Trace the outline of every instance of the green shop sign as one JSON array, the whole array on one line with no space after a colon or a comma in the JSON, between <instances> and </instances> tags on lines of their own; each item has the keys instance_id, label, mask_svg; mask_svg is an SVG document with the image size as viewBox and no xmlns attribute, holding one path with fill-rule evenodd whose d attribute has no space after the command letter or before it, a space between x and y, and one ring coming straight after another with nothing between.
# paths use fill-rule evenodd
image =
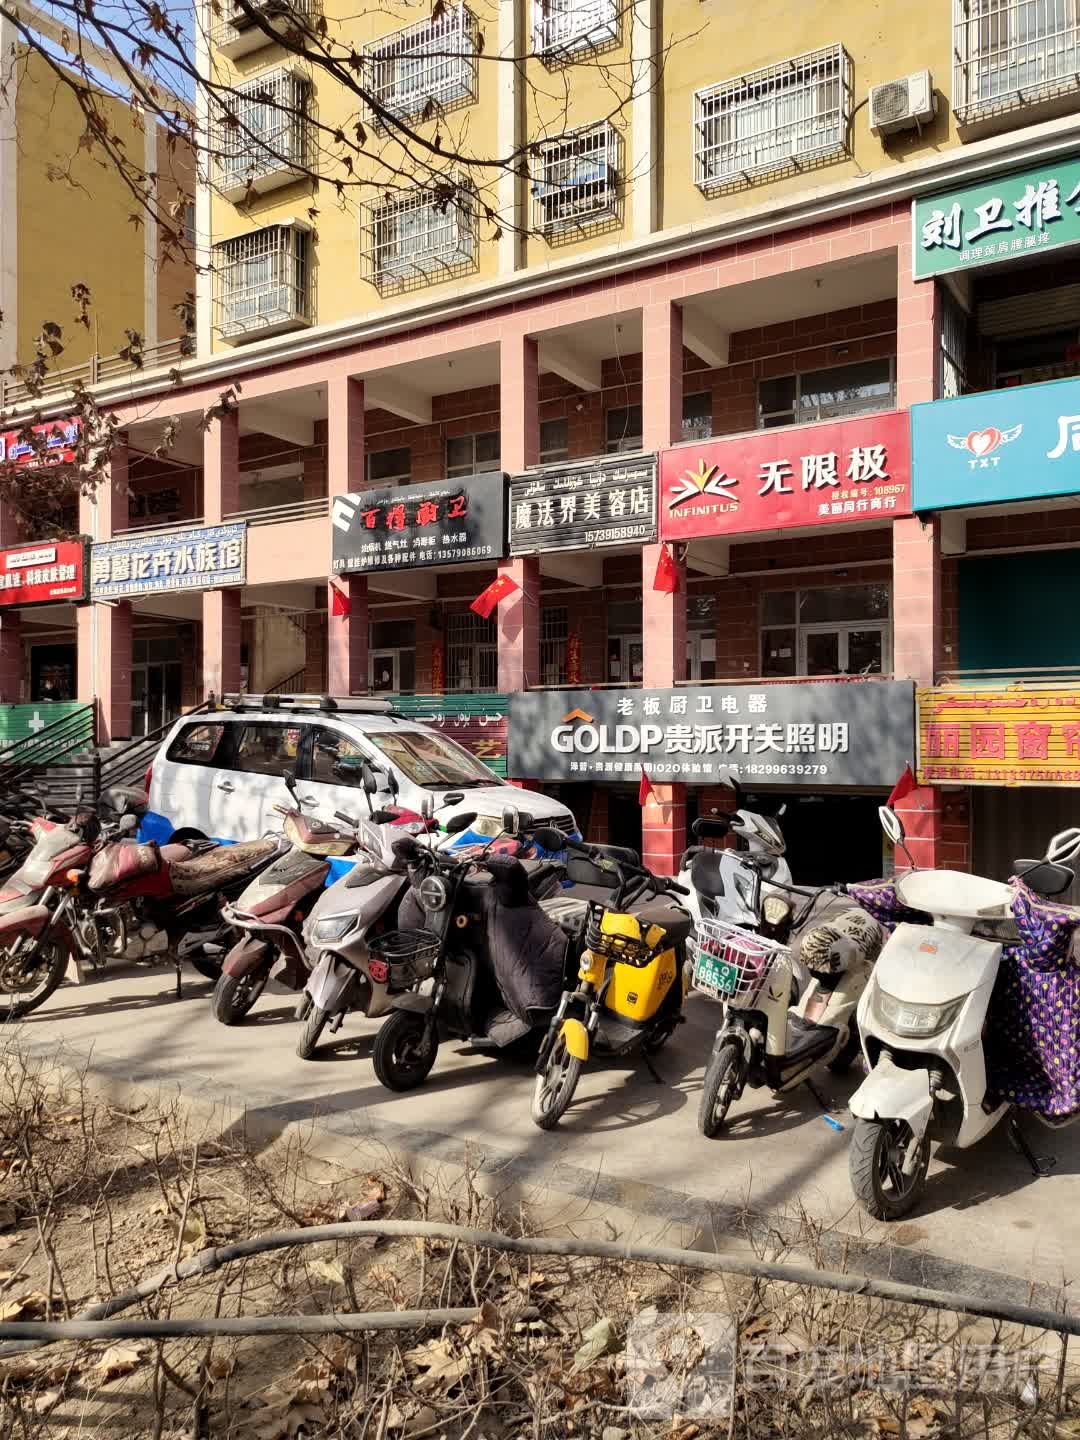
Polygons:
<instances>
[{"instance_id":1,"label":"green shop sign","mask_svg":"<svg viewBox=\"0 0 1080 1440\"><path fill-rule=\"evenodd\" d=\"M1080 243L1080 157L1003 175L989 182L917 199L913 203L913 271L915 280L978 267L1016 257Z\"/></svg>"},{"instance_id":2,"label":"green shop sign","mask_svg":"<svg viewBox=\"0 0 1080 1440\"><path fill-rule=\"evenodd\" d=\"M0 705L0 752L16 742L41 735L48 727L74 716L80 717L64 729L62 741L53 742L49 735L42 740L42 748L51 752L44 758L59 758L69 750L77 750L93 743L93 705L79 702L46 702Z\"/></svg>"},{"instance_id":3,"label":"green shop sign","mask_svg":"<svg viewBox=\"0 0 1080 1440\"><path fill-rule=\"evenodd\" d=\"M506 779L507 772L508 696L500 694L465 694L454 693L440 695L392 696L393 707L400 713L421 721L455 740L488 766L498 778Z\"/></svg>"}]
</instances>

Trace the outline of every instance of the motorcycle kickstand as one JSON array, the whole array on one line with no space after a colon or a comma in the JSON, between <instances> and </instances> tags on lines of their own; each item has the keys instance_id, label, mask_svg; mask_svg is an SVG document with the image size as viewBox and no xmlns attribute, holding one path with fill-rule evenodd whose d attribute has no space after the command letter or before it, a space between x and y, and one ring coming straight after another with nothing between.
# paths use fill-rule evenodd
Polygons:
<instances>
[{"instance_id":1,"label":"motorcycle kickstand","mask_svg":"<svg viewBox=\"0 0 1080 1440\"><path fill-rule=\"evenodd\" d=\"M175 998L178 1000L182 998L182 960L177 950L174 955L176 986L175 991Z\"/></svg>"},{"instance_id":2,"label":"motorcycle kickstand","mask_svg":"<svg viewBox=\"0 0 1080 1440\"><path fill-rule=\"evenodd\" d=\"M822 1111L828 1114L832 1108L815 1084L811 1079L806 1079L803 1083L818 1103Z\"/></svg>"},{"instance_id":3,"label":"motorcycle kickstand","mask_svg":"<svg viewBox=\"0 0 1080 1440\"><path fill-rule=\"evenodd\" d=\"M1057 1164L1057 1156L1046 1156L1040 1157L1035 1154L1021 1130L1018 1116L1014 1113L1009 1116L1008 1127L1008 1135L1013 1146L1027 1161L1034 1176L1038 1178L1044 1178L1051 1174Z\"/></svg>"},{"instance_id":4,"label":"motorcycle kickstand","mask_svg":"<svg viewBox=\"0 0 1080 1440\"><path fill-rule=\"evenodd\" d=\"M655 1082L662 1085L665 1083L662 1077L656 1068L650 1055L646 1051L643 1055L645 1065Z\"/></svg>"}]
</instances>

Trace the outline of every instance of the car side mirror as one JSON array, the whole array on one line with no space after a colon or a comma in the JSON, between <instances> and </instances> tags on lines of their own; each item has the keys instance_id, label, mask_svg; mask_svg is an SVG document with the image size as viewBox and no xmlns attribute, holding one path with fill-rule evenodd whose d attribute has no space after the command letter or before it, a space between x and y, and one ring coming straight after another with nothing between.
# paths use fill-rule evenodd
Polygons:
<instances>
[{"instance_id":1,"label":"car side mirror","mask_svg":"<svg viewBox=\"0 0 1080 1440\"><path fill-rule=\"evenodd\" d=\"M364 791L368 796L378 794L379 786L377 774L367 760L361 760L361 777Z\"/></svg>"}]
</instances>

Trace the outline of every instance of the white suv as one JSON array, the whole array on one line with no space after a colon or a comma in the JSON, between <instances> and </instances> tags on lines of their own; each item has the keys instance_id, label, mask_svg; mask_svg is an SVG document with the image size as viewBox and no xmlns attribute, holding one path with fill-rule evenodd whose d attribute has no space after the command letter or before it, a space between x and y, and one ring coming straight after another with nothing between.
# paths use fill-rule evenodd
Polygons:
<instances>
[{"instance_id":1,"label":"white suv","mask_svg":"<svg viewBox=\"0 0 1080 1440\"><path fill-rule=\"evenodd\" d=\"M395 803L419 812L426 800L441 824L461 811L498 818L511 806L570 835L577 834L575 819L563 804L539 792L528 792L499 779L481 762L454 741L412 719L397 715L388 701L306 696L227 696L220 709L182 716L169 732L146 777L150 806L140 828L141 838L164 843L178 833L229 841L250 839L281 826L273 807L289 801L283 777L292 772L308 813L330 820L337 811L358 816L368 813L365 785L374 808Z\"/></svg>"}]
</instances>

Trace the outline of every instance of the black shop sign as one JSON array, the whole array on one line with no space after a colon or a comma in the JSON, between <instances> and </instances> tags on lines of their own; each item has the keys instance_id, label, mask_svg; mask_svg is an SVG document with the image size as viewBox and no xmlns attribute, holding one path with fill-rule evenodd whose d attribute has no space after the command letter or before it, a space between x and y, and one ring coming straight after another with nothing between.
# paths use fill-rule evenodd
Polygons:
<instances>
[{"instance_id":1,"label":"black shop sign","mask_svg":"<svg viewBox=\"0 0 1080 1440\"><path fill-rule=\"evenodd\" d=\"M644 544L656 539L656 456L630 457L618 455L577 465L549 466L510 478L510 554L521 554L632 543Z\"/></svg>"},{"instance_id":2,"label":"black shop sign","mask_svg":"<svg viewBox=\"0 0 1080 1440\"><path fill-rule=\"evenodd\" d=\"M502 558L506 553L506 475L492 473L427 484L381 488L335 497L332 510L332 567L335 574L376 572Z\"/></svg>"},{"instance_id":3,"label":"black shop sign","mask_svg":"<svg viewBox=\"0 0 1080 1440\"><path fill-rule=\"evenodd\" d=\"M643 768L653 780L717 785L732 775L745 785L817 789L835 786L891 788L914 754L914 687L910 681L853 681L695 687L654 690L628 689L532 691L509 696L509 773L518 777L557 781L638 782Z\"/></svg>"}]
</instances>

